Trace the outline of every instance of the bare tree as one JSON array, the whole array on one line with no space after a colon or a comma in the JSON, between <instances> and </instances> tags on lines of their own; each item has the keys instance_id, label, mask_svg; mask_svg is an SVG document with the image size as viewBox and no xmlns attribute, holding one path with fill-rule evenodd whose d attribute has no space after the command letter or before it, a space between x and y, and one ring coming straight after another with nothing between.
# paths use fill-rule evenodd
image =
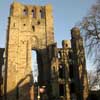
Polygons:
<instances>
[{"instance_id":1,"label":"bare tree","mask_svg":"<svg viewBox=\"0 0 100 100\"><path fill-rule=\"evenodd\" d=\"M99 77L97 71L91 70L88 72L88 77L89 89L92 90L96 90L100 89L100 79L99 81L100 77L100 75Z\"/></svg>"},{"instance_id":2,"label":"bare tree","mask_svg":"<svg viewBox=\"0 0 100 100\"><path fill-rule=\"evenodd\" d=\"M87 16L83 18L82 22L80 23L80 27L83 37L84 35L86 49L88 56L89 57L94 56L95 58L94 62L97 67L98 71L100 71L100 52L99 54L100 50L100 0L98 0L98 2L92 6L91 10L90 11Z\"/></svg>"},{"instance_id":3,"label":"bare tree","mask_svg":"<svg viewBox=\"0 0 100 100\"><path fill-rule=\"evenodd\" d=\"M88 57L87 55L88 59L89 59L93 57L94 59L92 60L94 65L95 65L96 72L95 70L96 74L97 72L96 76L98 76L93 79L92 77L92 83L90 83L91 85L97 81L98 81L100 82L99 78L100 80L100 78L97 77L100 76L100 0L97 0L97 1L91 8L87 16L83 18L83 19L79 26L80 26L80 29L82 34L85 41L84 40L85 44L86 50Z\"/></svg>"}]
</instances>

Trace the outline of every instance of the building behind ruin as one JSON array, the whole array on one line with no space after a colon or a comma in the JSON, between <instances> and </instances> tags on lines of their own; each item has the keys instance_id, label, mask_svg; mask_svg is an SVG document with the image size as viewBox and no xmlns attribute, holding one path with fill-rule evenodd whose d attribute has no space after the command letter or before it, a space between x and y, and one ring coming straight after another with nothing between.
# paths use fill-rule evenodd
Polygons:
<instances>
[{"instance_id":1,"label":"building behind ruin","mask_svg":"<svg viewBox=\"0 0 100 100\"><path fill-rule=\"evenodd\" d=\"M80 35L80 30L76 27L71 30L71 40L63 40L62 43L62 48L57 48L57 44L54 40L54 30L53 23L52 6L50 5L41 6L31 5L24 5L20 3L16 2L14 2L11 6L9 19L8 24L6 50L5 74L3 86L4 87L3 92L3 100L36 100L34 93L35 86L33 82L32 67L32 53L31 55L32 50L35 50L37 54L38 71L39 73L38 82L38 86L43 87L41 86L45 86L45 92L42 94L40 94L40 100L73 100L73 98L76 98L76 100L85 100L88 96L88 86L87 77L86 66L84 49L83 45L83 41Z\"/></svg>"}]
</instances>

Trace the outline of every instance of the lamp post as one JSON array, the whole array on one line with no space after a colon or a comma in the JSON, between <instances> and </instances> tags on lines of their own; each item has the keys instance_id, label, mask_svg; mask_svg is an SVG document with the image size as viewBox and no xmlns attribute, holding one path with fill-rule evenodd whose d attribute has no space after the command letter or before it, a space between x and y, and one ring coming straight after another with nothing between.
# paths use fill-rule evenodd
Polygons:
<instances>
[{"instance_id":1,"label":"lamp post","mask_svg":"<svg viewBox=\"0 0 100 100\"><path fill-rule=\"evenodd\" d=\"M38 94L37 99L40 100L40 89L39 91L40 87L39 85L38 87Z\"/></svg>"}]
</instances>

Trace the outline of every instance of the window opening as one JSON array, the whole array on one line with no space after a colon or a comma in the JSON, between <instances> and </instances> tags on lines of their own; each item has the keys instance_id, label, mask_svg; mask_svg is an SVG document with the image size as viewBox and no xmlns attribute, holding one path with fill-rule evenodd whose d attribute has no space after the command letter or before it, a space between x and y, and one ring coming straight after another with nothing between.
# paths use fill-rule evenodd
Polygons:
<instances>
[{"instance_id":1,"label":"window opening","mask_svg":"<svg viewBox=\"0 0 100 100\"><path fill-rule=\"evenodd\" d=\"M64 78L64 67L65 66L61 65L59 67L59 78Z\"/></svg>"},{"instance_id":2,"label":"window opening","mask_svg":"<svg viewBox=\"0 0 100 100\"><path fill-rule=\"evenodd\" d=\"M37 24L40 25L40 21L38 21Z\"/></svg>"},{"instance_id":3,"label":"window opening","mask_svg":"<svg viewBox=\"0 0 100 100\"><path fill-rule=\"evenodd\" d=\"M44 18L44 10L42 10L44 9L40 10L40 18Z\"/></svg>"},{"instance_id":4,"label":"window opening","mask_svg":"<svg viewBox=\"0 0 100 100\"><path fill-rule=\"evenodd\" d=\"M26 9L23 10L23 15L27 15L27 13L28 13Z\"/></svg>"},{"instance_id":5,"label":"window opening","mask_svg":"<svg viewBox=\"0 0 100 100\"><path fill-rule=\"evenodd\" d=\"M23 26L26 26L26 24L23 24Z\"/></svg>"},{"instance_id":6,"label":"window opening","mask_svg":"<svg viewBox=\"0 0 100 100\"><path fill-rule=\"evenodd\" d=\"M32 17L35 18L35 12L36 11L32 10Z\"/></svg>"},{"instance_id":7,"label":"window opening","mask_svg":"<svg viewBox=\"0 0 100 100\"><path fill-rule=\"evenodd\" d=\"M68 47L68 44L66 44L66 47Z\"/></svg>"},{"instance_id":8,"label":"window opening","mask_svg":"<svg viewBox=\"0 0 100 100\"><path fill-rule=\"evenodd\" d=\"M58 52L58 58L61 58L61 52Z\"/></svg>"},{"instance_id":9,"label":"window opening","mask_svg":"<svg viewBox=\"0 0 100 100\"><path fill-rule=\"evenodd\" d=\"M34 33L35 30L35 26L33 24L32 29Z\"/></svg>"}]
</instances>

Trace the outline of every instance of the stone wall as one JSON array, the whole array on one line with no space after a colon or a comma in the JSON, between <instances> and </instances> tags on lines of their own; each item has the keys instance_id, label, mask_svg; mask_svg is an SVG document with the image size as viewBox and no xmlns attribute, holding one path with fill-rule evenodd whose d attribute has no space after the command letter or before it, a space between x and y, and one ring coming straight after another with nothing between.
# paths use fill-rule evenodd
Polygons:
<instances>
[{"instance_id":1,"label":"stone wall","mask_svg":"<svg viewBox=\"0 0 100 100\"><path fill-rule=\"evenodd\" d=\"M30 5L24 5L20 3L16 2L14 2L11 6L10 14L8 24L7 38L6 51L7 56L6 63L6 70L7 70L5 82L5 98L8 100L17 100L17 99L22 100L30 100L33 92L32 93L33 89L32 68L32 50L35 50L37 53L37 58L39 73L39 83L40 85L49 84L50 78L50 66L48 56L47 46L53 45L54 41L53 22L52 13L52 9L51 5L42 6ZM48 87L47 91L49 89Z\"/></svg>"},{"instance_id":2,"label":"stone wall","mask_svg":"<svg viewBox=\"0 0 100 100\"><path fill-rule=\"evenodd\" d=\"M31 5L26 5L16 2L14 2L11 6L10 14L8 24L7 38L6 47L6 67L4 83L4 100L35 100L34 97L34 89L35 89L33 81L32 68L32 50L35 50L37 55L38 70L39 74L38 81L38 86L40 87L45 86L45 93L41 95L41 100L72 100L73 98L77 100L86 100L88 95L88 89L87 74L86 69L85 56L83 44L83 41L80 35L80 30L77 28L73 28L71 31L71 41L69 40L63 40L62 43L62 48L57 48L57 45L54 40L53 20L52 13L52 6L50 5L41 6Z\"/></svg>"}]
</instances>

